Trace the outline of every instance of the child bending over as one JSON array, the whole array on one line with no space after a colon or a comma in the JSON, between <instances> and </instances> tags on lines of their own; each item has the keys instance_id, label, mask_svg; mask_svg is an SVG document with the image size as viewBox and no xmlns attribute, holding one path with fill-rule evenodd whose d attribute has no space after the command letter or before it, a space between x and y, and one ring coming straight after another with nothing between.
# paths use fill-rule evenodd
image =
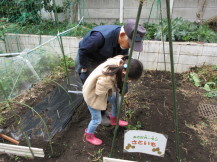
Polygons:
<instances>
[{"instance_id":1,"label":"child bending over","mask_svg":"<svg viewBox=\"0 0 217 162\"><path fill-rule=\"evenodd\" d=\"M106 110L107 106L107 101L112 104L112 113L110 116L110 121L111 125L116 125L116 112L117 108L116 97L116 88L118 88L121 94L124 79L126 72L127 64L127 60L128 56L119 55L109 59L103 63L98 66L89 76L85 82L83 86L83 93L84 99L87 104L89 110L91 114L91 120L89 124L87 129L85 129L86 141L94 145L102 145L102 140L94 136L96 129L101 122L102 119L101 114L101 110ZM136 59L132 59L129 68L128 79L133 80L139 79L142 74L143 70L143 66L141 62ZM119 126L127 126L129 122L119 120Z\"/></svg>"}]
</instances>

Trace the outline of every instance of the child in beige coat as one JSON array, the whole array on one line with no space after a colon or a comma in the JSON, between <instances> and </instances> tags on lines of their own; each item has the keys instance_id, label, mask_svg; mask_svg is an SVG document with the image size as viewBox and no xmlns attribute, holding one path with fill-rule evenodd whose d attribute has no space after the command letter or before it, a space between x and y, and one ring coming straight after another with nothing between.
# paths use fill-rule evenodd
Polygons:
<instances>
[{"instance_id":1,"label":"child in beige coat","mask_svg":"<svg viewBox=\"0 0 217 162\"><path fill-rule=\"evenodd\" d=\"M85 130L86 140L90 143L94 145L101 145L103 141L93 136L96 129L101 122L102 119L101 114L101 110L106 110L107 106L107 101L111 102L112 106L112 113L110 119L111 125L116 125L116 112L117 108L116 97L115 89L118 88L122 92L123 80L126 73L127 64L127 60L128 56L119 55L109 59L103 63L98 66L89 76L85 82L83 86L83 93L84 99L87 104L89 110L91 114L91 120L89 124L87 129ZM128 79L137 80L141 76L143 71L143 67L142 63L138 60L132 58L129 68ZM129 122L119 120L119 126L127 126Z\"/></svg>"}]
</instances>

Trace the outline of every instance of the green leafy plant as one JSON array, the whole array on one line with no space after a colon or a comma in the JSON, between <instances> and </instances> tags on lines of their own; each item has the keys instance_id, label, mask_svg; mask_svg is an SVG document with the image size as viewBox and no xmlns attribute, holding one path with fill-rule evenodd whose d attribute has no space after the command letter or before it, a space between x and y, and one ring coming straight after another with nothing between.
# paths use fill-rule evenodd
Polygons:
<instances>
[{"instance_id":1,"label":"green leafy plant","mask_svg":"<svg viewBox=\"0 0 217 162\"><path fill-rule=\"evenodd\" d=\"M190 72L189 76L190 76L189 80L196 86L198 87L201 86L201 82L197 73L191 72Z\"/></svg>"},{"instance_id":2,"label":"green leafy plant","mask_svg":"<svg viewBox=\"0 0 217 162\"><path fill-rule=\"evenodd\" d=\"M205 96L210 98L215 97L217 97L217 91L210 91L206 93L205 92Z\"/></svg>"},{"instance_id":3,"label":"green leafy plant","mask_svg":"<svg viewBox=\"0 0 217 162\"><path fill-rule=\"evenodd\" d=\"M0 1L1 11L0 9L0 14L3 18L4 17L8 18L8 21L11 22L20 23L18 24L24 25L27 23L32 23L36 24L41 22L41 18L39 14L39 11L43 8L47 11L51 12L52 10L53 12L53 7L50 2L52 1L50 0L8 0L6 1Z\"/></svg>"},{"instance_id":4,"label":"green leafy plant","mask_svg":"<svg viewBox=\"0 0 217 162\"><path fill-rule=\"evenodd\" d=\"M2 126L4 124L5 120L5 119L1 114L0 117L0 126Z\"/></svg>"},{"instance_id":5,"label":"green leafy plant","mask_svg":"<svg viewBox=\"0 0 217 162\"><path fill-rule=\"evenodd\" d=\"M57 26L54 26L54 22L50 20L41 20L40 23L32 24L34 23L28 23L22 24L15 22L10 22L8 18L0 18L0 39L4 40L4 33L12 33L31 34L35 34L56 35L57 31L61 32L76 26L77 24L70 23L66 22L59 22ZM208 25L204 24L198 24L194 22L191 22L182 18L176 18L172 20L172 39L175 41L199 41L211 43L217 43L217 33L211 29L210 29ZM167 19L162 19L162 23L158 24L154 23L144 23L143 25L146 29L146 35L144 39L149 40L161 40L162 34L164 40L168 40L168 28ZM81 25L70 32L64 34L64 36L71 36L82 37L94 27L98 25L94 23L82 23ZM19 21L23 22L28 21L26 18L33 19L29 13L27 14L23 14ZM123 23L120 23L116 20L113 24L119 25L123 25ZM100 24L103 25L103 23Z\"/></svg>"},{"instance_id":6,"label":"green leafy plant","mask_svg":"<svg viewBox=\"0 0 217 162\"><path fill-rule=\"evenodd\" d=\"M94 152L94 154L92 154L88 152L88 153L91 157L92 161L95 161L102 162L101 157L102 159L103 153L104 148L100 149L99 149Z\"/></svg>"},{"instance_id":7,"label":"green leafy plant","mask_svg":"<svg viewBox=\"0 0 217 162\"><path fill-rule=\"evenodd\" d=\"M172 39L175 41L196 41L209 42L207 43L213 42L217 42L217 33L210 29L208 25L204 24L198 24L194 22L191 22L182 18L176 18L171 20L172 30ZM144 23L145 28L146 26L147 31L146 35L146 39L150 39L161 40L162 35L163 33L163 38L164 40L168 40L168 26L167 19L163 19L161 24L150 24Z\"/></svg>"},{"instance_id":8,"label":"green leafy plant","mask_svg":"<svg viewBox=\"0 0 217 162\"><path fill-rule=\"evenodd\" d=\"M71 36L75 36L84 37L93 27L97 26L97 24L83 23L83 24L71 31L70 34ZM68 29L73 27L76 25L74 24L69 24L67 27Z\"/></svg>"},{"instance_id":9,"label":"green leafy plant","mask_svg":"<svg viewBox=\"0 0 217 162\"><path fill-rule=\"evenodd\" d=\"M200 145L203 146L205 146L208 142L208 141L201 139L200 141Z\"/></svg>"},{"instance_id":10,"label":"green leafy plant","mask_svg":"<svg viewBox=\"0 0 217 162\"><path fill-rule=\"evenodd\" d=\"M206 91L205 96L210 97L216 97L217 95L217 66L215 65L213 66L206 66L196 67L192 68L192 72L189 73L189 79L194 85L203 89Z\"/></svg>"},{"instance_id":11,"label":"green leafy plant","mask_svg":"<svg viewBox=\"0 0 217 162\"><path fill-rule=\"evenodd\" d=\"M139 121L138 120L135 126L131 125L127 125L127 129L130 130L139 130L142 126L141 127L141 122Z\"/></svg>"},{"instance_id":12,"label":"green leafy plant","mask_svg":"<svg viewBox=\"0 0 217 162\"><path fill-rule=\"evenodd\" d=\"M12 23L6 22L8 21L4 19L2 22L0 18L0 39L3 40L4 40L4 34L7 33L11 33L28 34L47 35L57 35L59 30L60 33L76 26L78 24L74 24L65 22L58 23L58 27L54 26L54 22L50 20L43 20L40 24L36 24L26 23L25 25L21 25L17 23ZM69 32L64 34L63 36L71 36L82 37L90 30L94 27L96 26L96 24L84 23L83 24Z\"/></svg>"},{"instance_id":13,"label":"green leafy plant","mask_svg":"<svg viewBox=\"0 0 217 162\"><path fill-rule=\"evenodd\" d=\"M67 56L65 56L65 58L66 64L69 69L72 69L75 65L75 63L73 59ZM61 59L60 67L61 66L63 69L64 67L64 59Z\"/></svg>"},{"instance_id":14,"label":"green leafy plant","mask_svg":"<svg viewBox=\"0 0 217 162\"><path fill-rule=\"evenodd\" d=\"M127 110L125 114L126 114L126 118L129 120L134 116L132 115L136 112L135 111L130 109L128 110Z\"/></svg>"},{"instance_id":15,"label":"green leafy plant","mask_svg":"<svg viewBox=\"0 0 217 162\"><path fill-rule=\"evenodd\" d=\"M158 24L156 24L152 23L152 24L145 23L143 24L146 29L145 41L146 40L152 40L156 38L154 36L155 34L158 29Z\"/></svg>"},{"instance_id":16,"label":"green leafy plant","mask_svg":"<svg viewBox=\"0 0 217 162\"><path fill-rule=\"evenodd\" d=\"M16 161L22 160L21 159L19 156L15 155L14 158L15 162Z\"/></svg>"},{"instance_id":17,"label":"green leafy plant","mask_svg":"<svg viewBox=\"0 0 217 162\"><path fill-rule=\"evenodd\" d=\"M27 88L31 88L31 85L34 84L39 81L29 68L26 62L22 61L26 59L33 67L36 72L40 78L40 79L44 79L47 75L51 74L64 73L65 69L64 63L64 59L53 53L42 49L38 49L38 50L33 52L33 53L28 54L28 57L21 60L14 61L10 59L5 59L3 64L0 69L0 72L2 76L1 79L1 83L3 86L6 96L14 97L16 96L25 89ZM74 66L74 60L68 57L66 57L66 61L67 67L68 69L72 69ZM2 101L6 100L2 91L0 91L0 101Z\"/></svg>"},{"instance_id":18,"label":"green leafy plant","mask_svg":"<svg viewBox=\"0 0 217 162\"><path fill-rule=\"evenodd\" d=\"M114 23L114 25L118 25L123 26L124 24L125 23L120 23L119 19L116 19Z\"/></svg>"},{"instance_id":19,"label":"green leafy plant","mask_svg":"<svg viewBox=\"0 0 217 162\"><path fill-rule=\"evenodd\" d=\"M212 29L211 31L210 28L206 25L201 25L195 33L196 36L197 34L197 40L199 41L211 43L212 42L217 42L217 36L216 31L215 33Z\"/></svg>"},{"instance_id":20,"label":"green leafy plant","mask_svg":"<svg viewBox=\"0 0 217 162\"><path fill-rule=\"evenodd\" d=\"M203 88L203 89L207 91L211 91L215 86L216 84L213 82L207 82L207 84L206 82Z\"/></svg>"},{"instance_id":21,"label":"green leafy plant","mask_svg":"<svg viewBox=\"0 0 217 162\"><path fill-rule=\"evenodd\" d=\"M64 147L68 147L69 145L64 143L63 145Z\"/></svg>"}]
</instances>

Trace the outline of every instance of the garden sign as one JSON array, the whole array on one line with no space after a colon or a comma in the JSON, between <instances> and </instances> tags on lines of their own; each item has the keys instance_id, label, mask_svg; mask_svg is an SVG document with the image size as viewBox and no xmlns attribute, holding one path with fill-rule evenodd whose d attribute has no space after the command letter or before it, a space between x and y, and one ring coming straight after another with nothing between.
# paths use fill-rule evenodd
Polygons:
<instances>
[{"instance_id":1,"label":"garden sign","mask_svg":"<svg viewBox=\"0 0 217 162\"><path fill-rule=\"evenodd\" d=\"M129 131L125 131L124 140L124 152L137 152L144 153L152 155L164 157L167 140L168 136L166 135L161 134L153 132L148 131L136 130L127 130Z\"/></svg>"}]
</instances>

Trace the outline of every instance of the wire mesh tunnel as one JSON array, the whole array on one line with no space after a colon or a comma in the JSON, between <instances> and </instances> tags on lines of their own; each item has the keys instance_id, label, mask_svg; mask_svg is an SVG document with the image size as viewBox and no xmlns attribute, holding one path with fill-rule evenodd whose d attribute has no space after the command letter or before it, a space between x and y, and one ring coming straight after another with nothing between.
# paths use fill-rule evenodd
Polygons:
<instances>
[{"instance_id":1,"label":"wire mesh tunnel","mask_svg":"<svg viewBox=\"0 0 217 162\"><path fill-rule=\"evenodd\" d=\"M83 98L82 93L78 93L81 91L82 84L79 77L76 75L71 75L70 79L70 82L74 84L69 85L67 84L67 80L65 80L52 91L47 97L43 99L43 101L34 106L35 111L36 111L42 116L49 128L50 134L51 138L52 137L58 132L62 131L68 124L72 118L72 117L76 111L77 108L82 104L83 100ZM23 117L23 119L21 123L22 127L29 137L33 138L37 138L37 136L41 136L45 138L45 140L49 140L43 124L39 117L33 112L30 109ZM74 93L68 93L67 89L70 89L70 91L74 91ZM16 136L18 136L19 132Z\"/></svg>"},{"instance_id":2,"label":"wire mesh tunnel","mask_svg":"<svg viewBox=\"0 0 217 162\"><path fill-rule=\"evenodd\" d=\"M40 102L33 105L34 109L38 114L36 114L31 110L21 116L21 126L26 134L31 138L38 136L43 136L45 140L48 140L48 134L46 133L44 125L41 120L41 116L49 128L51 138L58 132L65 128L71 119L76 109L83 101L83 97L81 93L82 84L79 77L74 73L72 68L70 75L65 74L65 70L74 62L66 62L66 56L64 53L64 42L59 39L61 35L69 32L74 28L72 28L48 40L44 40L44 42L38 46L30 49L26 48L21 52L13 53L8 53L0 54L0 71L2 76L0 84L3 89L0 93L0 101L12 100L24 94L31 96L27 99L32 100L32 89L35 85L47 82L55 86L55 88ZM21 134L20 130L11 133L14 137L18 138ZM52 74L55 73L55 69L58 72L53 81ZM40 88L40 92L44 90ZM10 131L14 131L13 127Z\"/></svg>"}]
</instances>

